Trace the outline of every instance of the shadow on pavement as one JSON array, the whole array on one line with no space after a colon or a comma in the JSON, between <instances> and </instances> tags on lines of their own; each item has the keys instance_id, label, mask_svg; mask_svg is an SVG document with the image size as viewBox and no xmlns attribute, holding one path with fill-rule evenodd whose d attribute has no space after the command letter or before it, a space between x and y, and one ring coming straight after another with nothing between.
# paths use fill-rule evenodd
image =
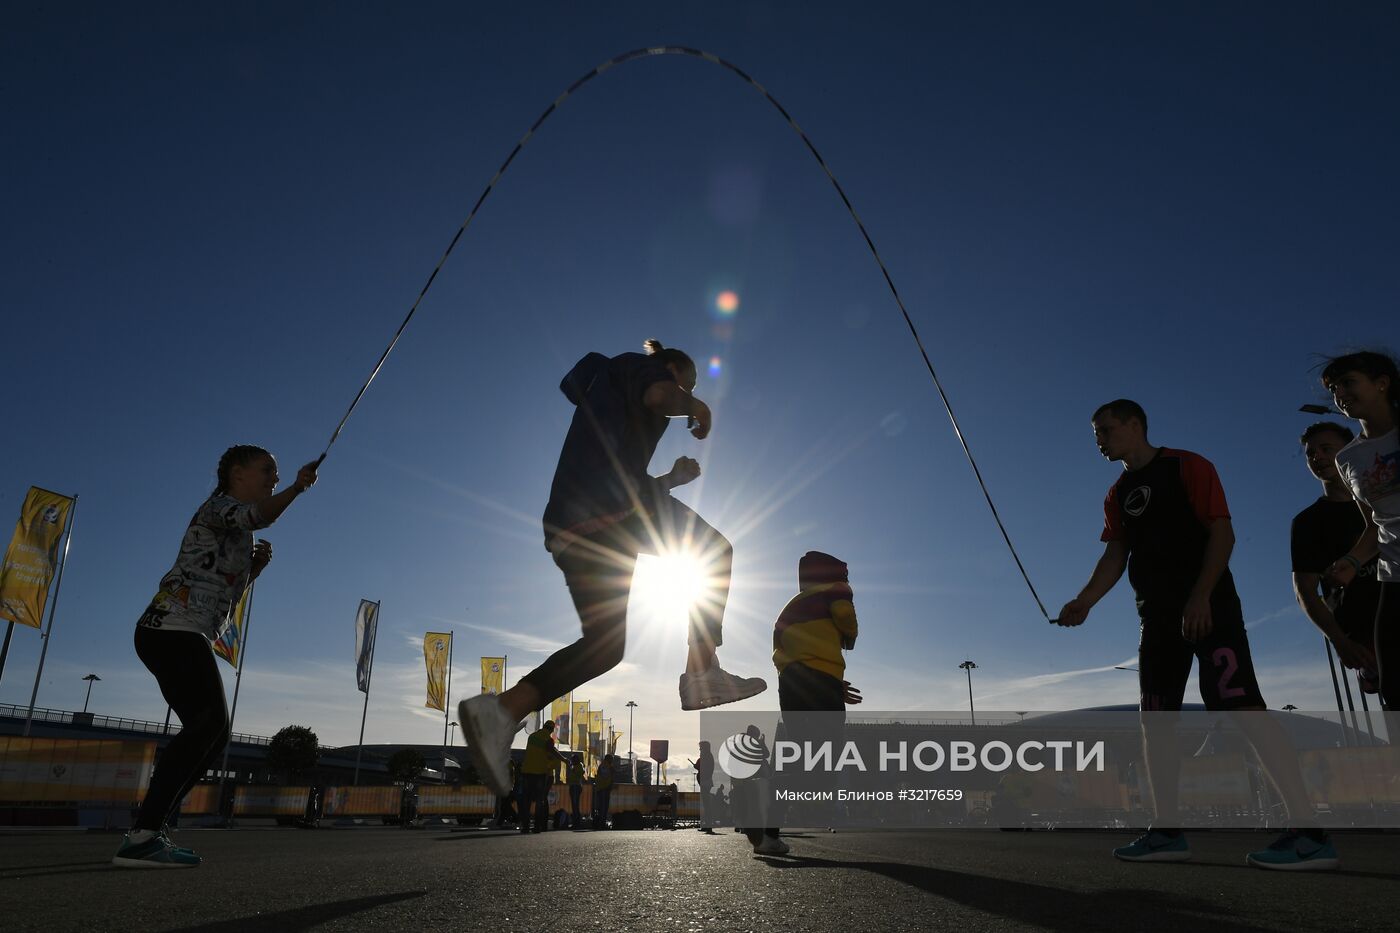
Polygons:
<instances>
[{"instance_id":1,"label":"shadow on pavement","mask_svg":"<svg viewBox=\"0 0 1400 933\"><path fill-rule=\"evenodd\" d=\"M256 916L225 920L181 928L184 933L241 933L255 927L260 933L308 930L334 920L377 907L426 896L427 891L413 891L359 898L342 901L310 905L278 912L257 914Z\"/></svg>"},{"instance_id":2,"label":"shadow on pavement","mask_svg":"<svg viewBox=\"0 0 1400 933\"><path fill-rule=\"evenodd\" d=\"M0 883L10 881L49 876L87 873L111 870L118 870L112 864L110 858L94 861L31 866L15 869L6 869L0 872ZM41 868L58 869L45 871L32 870Z\"/></svg>"},{"instance_id":3,"label":"shadow on pavement","mask_svg":"<svg viewBox=\"0 0 1400 933\"><path fill-rule=\"evenodd\" d=\"M1200 898L1178 896L1154 890L1129 890L1081 892L1001 878L995 878L897 862L832 860L802 856L782 858L758 856L759 860L779 870L818 868L852 870L871 872L987 914L1066 933L1088 930L1122 931L1129 917L1128 929L1174 931L1197 928L1208 918L1210 930L1225 933L1256 933L1267 928L1230 920L1230 915L1218 905Z\"/></svg>"}]
</instances>

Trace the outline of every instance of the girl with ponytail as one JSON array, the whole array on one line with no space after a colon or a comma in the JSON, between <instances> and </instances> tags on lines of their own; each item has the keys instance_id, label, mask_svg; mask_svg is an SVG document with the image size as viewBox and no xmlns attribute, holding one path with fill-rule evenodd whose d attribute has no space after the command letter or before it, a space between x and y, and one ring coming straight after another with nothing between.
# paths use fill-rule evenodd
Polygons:
<instances>
[{"instance_id":1,"label":"girl with ponytail","mask_svg":"<svg viewBox=\"0 0 1400 933\"><path fill-rule=\"evenodd\" d=\"M292 486L276 494L279 477L275 459L262 447L239 445L227 449L217 465L215 490L196 512L185 531L174 567L162 578L158 591L136 625L135 644L137 655L156 678L162 694L180 720L182 729L163 751L134 825L112 860L116 866L146 868L191 868L201 861L191 850L175 846L167 837L166 826L183 799L213 763L229 739L229 723L222 682L211 647L229 623L231 614L248 586L270 562L273 550L267 541L254 540L253 531L271 525L297 497L316 482L317 462L301 467Z\"/></svg>"}]
</instances>

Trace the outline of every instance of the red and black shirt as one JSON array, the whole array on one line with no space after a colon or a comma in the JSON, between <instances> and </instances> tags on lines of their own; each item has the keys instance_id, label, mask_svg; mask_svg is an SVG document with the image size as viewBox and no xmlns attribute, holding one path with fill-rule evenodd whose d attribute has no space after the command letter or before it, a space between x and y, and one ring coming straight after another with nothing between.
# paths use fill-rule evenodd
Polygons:
<instances>
[{"instance_id":1,"label":"red and black shirt","mask_svg":"<svg viewBox=\"0 0 1400 933\"><path fill-rule=\"evenodd\" d=\"M1151 462L1137 470L1126 470L1109 491L1105 501L1105 526L1100 540L1125 542L1129 551L1128 573L1142 619L1154 614L1179 614L1199 575L1211 526L1216 520L1231 518L1223 489L1213 464L1193 452L1160 447ZM1226 589L1233 594L1233 581L1227 569L1216 586L1216 596Z\"/></svg>"}]
</instances>

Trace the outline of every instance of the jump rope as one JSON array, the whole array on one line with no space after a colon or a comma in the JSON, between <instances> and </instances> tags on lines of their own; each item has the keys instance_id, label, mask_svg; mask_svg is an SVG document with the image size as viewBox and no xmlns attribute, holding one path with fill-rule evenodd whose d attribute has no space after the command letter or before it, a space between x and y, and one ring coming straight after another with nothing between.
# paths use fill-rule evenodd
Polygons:
<instances>
[{"instance_id":1,"label":"jump rope","mask_svg":"<svg viewBox=\"0 0 1400 933\"><path fill-rule=\"evenodd\" d=\"M1044 618L1052 622L1009 536L959 423L914 323L872 238L844 190L811 140L779 101L761 84L742 69L712 53L682 46L656 46L633 50L614 57L598 65L575 81L546 108L516 144L484 189L438 261L394 335L332 434L316 463L321 464L365 393L377 376L455 247L513 160L552 114L571 96L594 78L615 67L634 60L665 55L680 55L703 60L722 67L764 96L803 142L831 183L857 226L880 270L919 351L955 433L999 530L1022 577Z\"/></svg>"}]
</instances>

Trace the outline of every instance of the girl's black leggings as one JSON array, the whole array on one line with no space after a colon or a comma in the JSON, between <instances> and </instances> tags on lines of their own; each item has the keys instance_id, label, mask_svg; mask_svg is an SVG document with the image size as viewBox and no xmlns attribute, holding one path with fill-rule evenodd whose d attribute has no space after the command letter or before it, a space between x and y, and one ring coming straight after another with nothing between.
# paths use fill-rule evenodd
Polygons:
<instances>
[{"instance_id":1,"label":"girl's black leggings","mask_svg":"<svg viewBox=\"0 0 1400 933\"><path fill-rule=\"evenodd\" d=\"M134 638L137 655L156 678L163 696L181 723L181 730L160 755L147 793L134 824L134 829L158 831L169 821L190 789L200 780L222 752L230 737L230 727L222 680L210 644L202 635L192 632L162 631L138 626Z\"/></svg>"}]
</instances>

